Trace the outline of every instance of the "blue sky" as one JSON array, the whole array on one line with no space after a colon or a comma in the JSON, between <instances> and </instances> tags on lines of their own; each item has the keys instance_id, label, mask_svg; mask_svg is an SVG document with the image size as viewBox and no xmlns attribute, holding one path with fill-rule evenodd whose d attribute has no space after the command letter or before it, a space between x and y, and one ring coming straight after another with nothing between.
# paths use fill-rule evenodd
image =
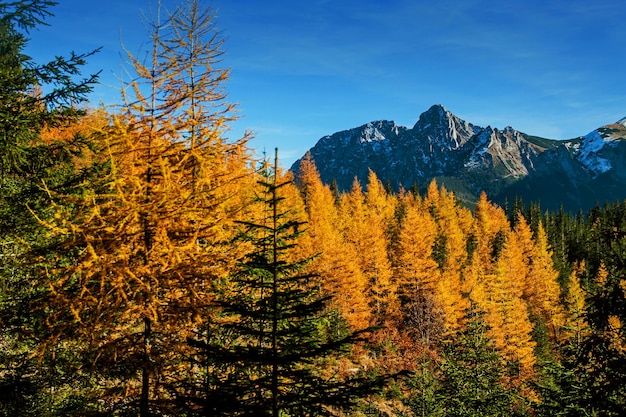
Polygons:
<instances>
[{"instance_id":1,"label":"blue sky","mask_svg":"<svg viewBox=\"0 0 626 417\"><path fill-rule=\"evenodd\" d=\"M503 128L509 125L528 134L565 140L626 117L626 11L621 0L545 0L541 1L441 0L306 0L208 0L204 3L217 11L217 25L226 37L224 64L232 70L227 87L230 101L237 103L241 118L231 126L230 137L240 137L244 130L252 130L256 136L250 144L260 153L278 147L283 166L288 166L325 135L383 118L411 128L422 112L439 103L458 116L477 125ZM140 13L156 6L156 0L96 1L60 0L46 26L32 32L29 53L38 63L73 50L80 53L102 46L102 51L91 59L86 72L102 70L101 83L92 96L92 102L119 103L119 76L124 64L120 44L136 54L147 40ZM165 7L172 8L178 1L162 0Z\"/></svg>"}]
</instances>

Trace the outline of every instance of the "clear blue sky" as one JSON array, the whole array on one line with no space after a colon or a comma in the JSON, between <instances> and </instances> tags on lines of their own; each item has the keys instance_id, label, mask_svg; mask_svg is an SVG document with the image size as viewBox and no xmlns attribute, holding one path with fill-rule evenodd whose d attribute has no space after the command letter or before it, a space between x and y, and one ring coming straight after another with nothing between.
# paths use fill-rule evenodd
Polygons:
<instances>
[{"instance_id":1,"label":"clear blue sky","mask_svg":"<svg viewBox=\"0 0 626 417\"><path fill-rule=\"evenodd\" d=\"M439 103L458 116L477 125L503 128L509 125L525 133L557 139L577 137L626 116L626 10L622 0L493 0L305 0L208 0L204 3L217 11L217 24L226 38L224 64L233 70L227 86L231 101L238 103L242 118L232 125L231 137L240 136L245 129L252 130L256 137L250 144L260 152L278 147L283 166L288 166L325 135L383 118L411 128L422 112ZM32 32L29 52L38 62L73 50L80 53L101 46L104 50L92 58L86 72L102 70L101 83L92 97L92 102L119 103L117 75L122 72L121 42L133 53L147 40L140 13L156 6L156 0L110 0L106 1L60 0L46 26ZM163 0L164 6L171 8L177 1Z\"/></svg>"}]
</instances>

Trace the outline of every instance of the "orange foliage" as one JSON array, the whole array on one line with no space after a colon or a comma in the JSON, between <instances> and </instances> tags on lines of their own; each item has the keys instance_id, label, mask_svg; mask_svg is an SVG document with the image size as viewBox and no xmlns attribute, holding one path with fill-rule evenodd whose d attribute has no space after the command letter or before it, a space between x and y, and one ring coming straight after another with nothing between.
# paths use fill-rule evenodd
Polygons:
<instances>
[{"instance_id":1,"label":"orange foliage","mask_svg":"<svg viewBox=\"0 0 626 417\"><path fill-rule=\"evenodd\" d=\"M565 309L566 313L565 317L563 337L566 340L572 338L578 346L581 344L583 337L587 335L589 330L588 324L584 318L586 311L585 293L581 286L580 279L585 272L586 266L584 260L575 266L569 277L565 301Z\"/></svg>"},{"instance_id":2,"label":"orange foliage","mask_svg":"<svg viewBox=\"0 0 626 417\"><path fill-rule=\"evenodd\" d=\"M329 186L323 185L312 160L306 158L301 162L299 182L308 213L308 232L302 237L300 246L305 252L304 257L317 256L312 266L312 271L320 275L324 292L332 297L333 307L337 308L352 330L362 329L370 325L372 319L366 296L367 290L367 283L364 275L357 261L358 257L354 247L346 243L340 229L339 212L334 203L334 198Z\"/></svg>"},{"instance_id":3,"label":"orange foliage","mask_svg":"<svg viewBox=\"0 0 626 417\"><path fill-rule=\"evenodd\" d=\"M388 256L389 240L387 232L389 228L389 220L385 214L394 212L386 206L391 202L384 193L382 185L375 177L370 176L372 183L368 184L368 196L367 201L360 185L356 181L351 192L342 196L340 204L340 215L343 221L342 228L347 243L354 247L359 266L367 281L367 294L374 320L378 324L397 321L399 312L397 296L390 260Z\"/></svg>"}]
</instances>

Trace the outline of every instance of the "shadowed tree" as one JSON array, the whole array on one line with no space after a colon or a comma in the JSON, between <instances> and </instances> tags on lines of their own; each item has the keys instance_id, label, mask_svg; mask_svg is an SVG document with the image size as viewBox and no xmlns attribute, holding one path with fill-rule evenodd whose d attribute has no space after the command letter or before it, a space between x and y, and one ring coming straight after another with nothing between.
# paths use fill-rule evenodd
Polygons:
<instances>
[{"instance_id":1,"label":"shadowed tree","mask_svg":"<svg viewBox=\"0 0 626 417\"><path fill-rule=\"evenodd\" d=\"M480 313L470 311L466 329L459 331L455 340L445 343L440 367L441 373L440 383L434 392L442 412L435 414L442 416L459 417L500 416L505 417L519 415L524 415L518 408L517 402L519 398L514 389L507 389L502 384L514 367L510 366L495 350L492 342L486 335L486 326Z\"/></svg>"},{"instance_id":2,"label":"shadowed tree","mask_svg":"<svg viewBox=\"0 0 626 417\"><path fill-rule=\"evenodd\" d=\"M50 395L55 389L60 392L75 383L75 378L60 372L61 363L69 358L58 355L56 361L51 361L49 356L40 361L34 360L33 356L38 336L34 322L46 318L38 317L28 307L30 300L46 287L22 257L29 245L40 244L48 238L43 228L26 207L48 218L51 196L45 190L44 183L51 189L69 192L85 177L91 173L87 166L82 171L74 163L89 144L80 135L63 138L51 135L45 141L41 133L51 129L63 129L78 120L85 113L77 108L83 103L97 80L97 75L83 76L80 70L94 51L83 54L58 55L49 62L39 63L25 53L29 34L40 26L52 15L50 10L56 1L24 1L0 2L0 398L0 415L40 415L61 406L64 395Z\"/></svg>"},{"instance_id":3,"label":"shadowed tree","mask_svg":"<svg viewBox=\"0 0 626 417\"><path fill-rule=\"evenodd\" d=\"M586 409L593 410L599 416L620 416L626 407L626 331L624 327L626 320L626 203L622 202L606 206L600 211L591 215L589 219L590 229L589 242L587 246L588 256L595 262L592 268L591 259L588 265L595 277L586 296L586 308L584 317L588 325L588 331L582 338L582 342L576 356L578 376L588 394L578 399L578 405Z\"/></svg>"},{"instance_id":4,"label":"shadowed tree","mask_svg":"<svg viewBox=\"0 0 626 417\"><path fill-rule=\"evenodd\" d=\"M325 311L328 299L321 296L319 278L306 270L312 259L294 259L295 250L303 229L303 223L295 218L284 197L286 189L291 186L290 181L281 182L278 178L276 162L272 176L260 180L259 204L264 208L260 219L239 222L242 229L238 240L251 244L251 250L240 261L237 270L231 277L232 283L216 302L222 313L212 330L200 337L190 338L189 343L197 349L196 365L206 372L206 382L203 386L179 387L180 400L185 406L183 412L189 415L277 416L281 415L304 416L335 415L336 410L348 408L382 381L359 378L343 380L323 369L330 365L328 359L337 355L356 340L357 333L338 337L326 327L331 318Z\"/></svg>"}]
</instances>

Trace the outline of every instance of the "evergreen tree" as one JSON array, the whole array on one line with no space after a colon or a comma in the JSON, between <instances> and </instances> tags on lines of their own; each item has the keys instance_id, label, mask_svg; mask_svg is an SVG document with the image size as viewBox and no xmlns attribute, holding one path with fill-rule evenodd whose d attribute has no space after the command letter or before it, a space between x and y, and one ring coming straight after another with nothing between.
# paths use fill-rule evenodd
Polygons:
<instances>
[{"instance_id":1,"label":"evergreen tree","mask_svg":"<svg viewBox=\"0 0 626 417\"><path fill-rule=\"evenodd\" d=\"M44 24L44 20L53 14L47 9L57 3L53 1L27 1L23 0L10 3L0 3L0 94L0 130L2 134L0 149L0 174L2 179L16 175L21 176L41 174L43 168L52 166L57 162L44 152L51 149L38 147L42 144L39 134L44 127L67 123L80 114L76 106L84 101L97 79L96 75L80 79L80 69L86 62L86 58L95 51L80 55L73 54L68 58L58 56L53 61L43 64L36 64L32 58L23 53L27 43L26 34L38 26Z\"/></svg>"},{"instance_id":2,"label":"evergreen tree","mask_svg":"<svg viewBox=\"0 0 626 417\"><path fill-rule=\"evenodd\" d=\"M441 383L439 379L442 376L438 373L436 362L430 358L422 358L419 363L417 368L407 380L407 385L410 389L410 395L404 399L404 403L409 407L415 417L436 417L444 415L443 405L438 397L437 391L440 387Z\"/></svg>"},{"instance_id":3,"label":"evergreen tree","mask_svg":"<svg viewBox=\"0 0 626 417\"><path fill-rule=\"evenodd\" d=\"M487 338L485 324L479 312L475 312L470 310L466 329L458 333L454 341L449 341L444 344L441 372L440 384L434 393L442 409L441 413L435 415L454 417L507 416L523 415L518 399L516 390L502 385L515 367L503 359L494 348L493 343Z\"/></svg>"},{"instance_id":4,"label":"evergreen tree","mask_svg":"<svg viewBox=\"0 0 626 417\"><path fill-rule=\"evenodd\" d=\"M594 411L601 416L616 416L622 414L626 406L626 332L623 326L626 320L626 203L617 203L605 206L597 215L590 216L590 233L589 257L596 279L591 283L587 298L586 321L589 326L589 332L583 339L582 344L577 356L577 365L580 379L587 383L585 387L589 395L580 399L583 407Z\"/></svg>"},{"instance_id":5,"label":"evergreen tree","mask_svg":"<svg viewBox=\"0 0 626 417\"><path fill-rule=\"evenodd\" d=\"M250 250L240 261L238 269L231 277L233 282L217 301L222 313L218 323L206 332L188 341L197 350L196 366L201 366L206 374L206 382L203 386L179 387L180 400L187 415L314 416L333 415L333 410L346 409L372 388L372 384L361 379L341 380L323 370L329 365L327 360L355 341L356 333L338 337L326 327L332 319L324 312L328 299L320 296L320 285L316 276L305 271L312 259L294 259L294 250L302 231L302 222L293 219L293 213L285 208L284 191L291 183L279 181L275 163L273 176L260 181L259 203L265 208L263 217L255 221L241 221L242 232L238 239L251 245Z\"/></svg>"},{"instance_id":6,"label":"evergreen tree","mask_svg":"<svg viewBox=\"0 0 626 417\"><path fill-rule=\"evenodd\" d=\"M73 192L78 184L93 171L89 166L75 166L76 159L88 148L89 143L84 136L79 135L61 138L51 134L45 140L41 135L54 129L62 129L77 121L85 112L78 109L97 80L97 75L82 77L81 69L92 52L81 54L72 53L69 57L58 56L48 63L39 63L24 53L28 42L27 35L45 22L52 14L49 9L57 2L23 0L0 3L0 356L0 415L45 415L53 412L68 401L68 388L79 390L80 380L73 374L65 374L63 367L76 359L75 355L59 353L42 358L34 358L40 333L34 322L46 319L30 310L31 300L47 287L22 257L30 245L38 245L48 240L44 229L31 213L36 212L42 219L50 216L51 190Z\"/></svg>"},{"instance_id":7,"label":"evergreen tree","mask_svg":"<svg viewBox=\"0 0 626 417\"><path fill-rule=\"evenodd\" d=\"M553 417L597 417L604 414L587 405L593 401L592 392L585 389L591 381L588 380L589 376L582 370L577 367L575 358L572 354L572 346L565 346L561 352L561 363L554 361L543 363L540 369L541 374L534 388L540 397L540 401L536 404L536 411L538 416Z\"/></svg>"}]
</instances>

